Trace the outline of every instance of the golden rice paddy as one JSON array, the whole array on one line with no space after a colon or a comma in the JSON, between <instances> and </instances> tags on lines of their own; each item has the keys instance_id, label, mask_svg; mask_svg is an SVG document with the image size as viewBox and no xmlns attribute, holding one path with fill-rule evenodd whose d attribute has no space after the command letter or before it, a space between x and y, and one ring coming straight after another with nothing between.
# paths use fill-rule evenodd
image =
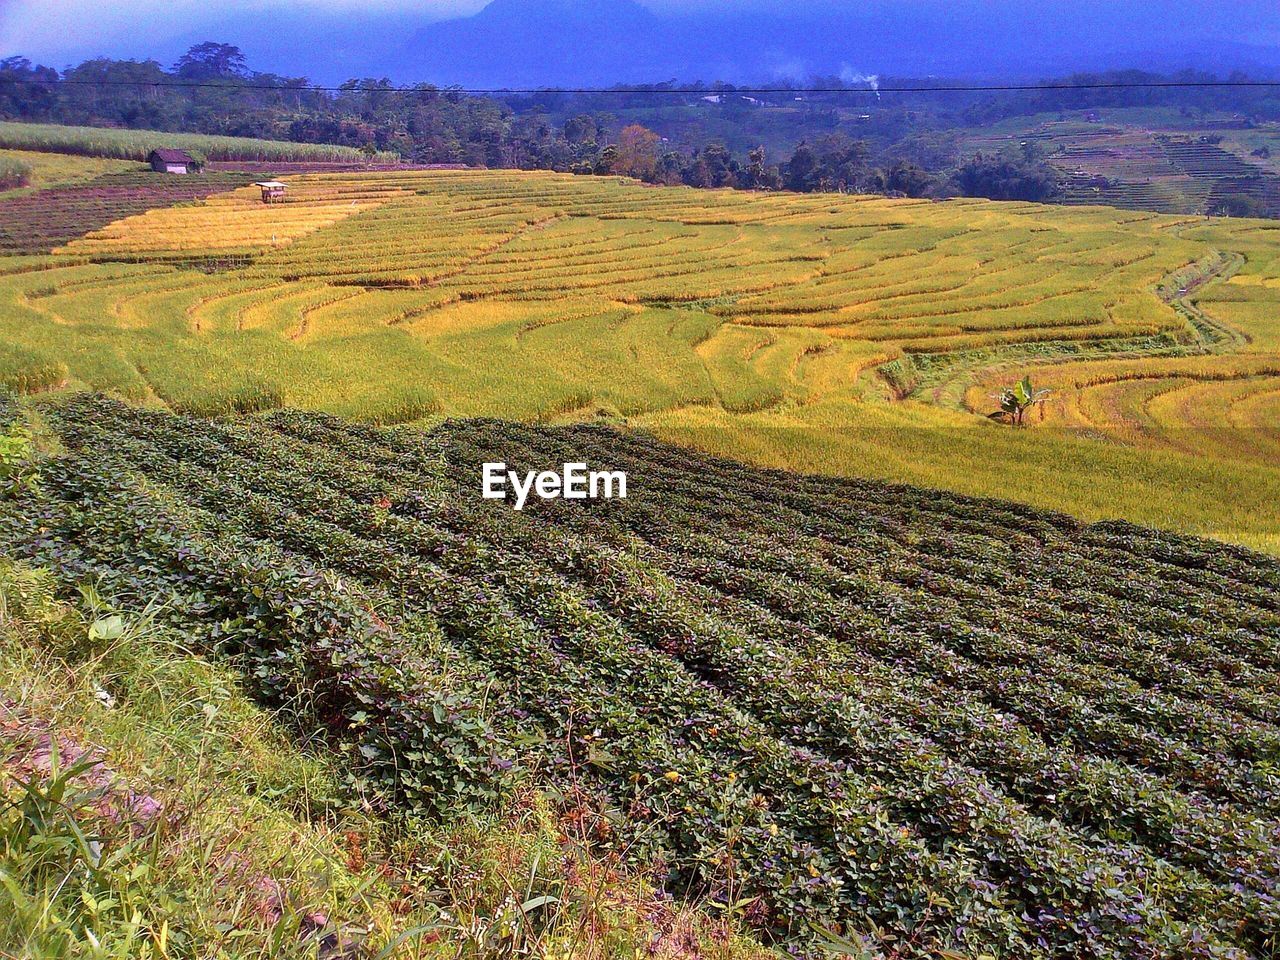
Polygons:
<instances>
[{"instance_id":1,"label":"golden rice paddy","mask_svg":"<svg viewBox=\"0 0 1280 960\"><path fill-rule=\"evenodd\" d=\"M116 221L45 256L0 259L0 379L16 385L91 387L183 411L217 413L291 404L388 423L452 414L540 420L608 417L719 453L795 469L867 475L1025 501L1090 517L1117 517L1280 550L1280 224L967 200L945 202L652 188L619 179L492 171L420 171L293 176L285 203L263 205L253 187ZM1021 431L988 421L990 392L1025 372L1055 393Z\"/></svg>"}]
</instances>

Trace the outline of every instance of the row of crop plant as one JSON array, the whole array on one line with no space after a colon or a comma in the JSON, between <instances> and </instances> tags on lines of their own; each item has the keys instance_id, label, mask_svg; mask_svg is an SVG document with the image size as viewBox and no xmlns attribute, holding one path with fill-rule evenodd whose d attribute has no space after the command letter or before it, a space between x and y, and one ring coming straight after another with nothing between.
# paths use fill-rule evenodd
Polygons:
<instances>
[{"instance_id":1,"label":"row of crop plant","mask_svg":"<svg viewBox=\"0 0 1280 960\"><path fill-rule=\"evenodd\" d=\"M399 749L377 732L392 706L378 701L333 736L359 746L352 763L404 802L472 796L534 764L555 782L577 777L618 813L616 833L600 840L665 865L670 886L739 906L772 935L806 940L809 922L847 934L877 934L903 956L931 956L941 949L1032 957L1269 956L1277 947L1277 713L1280 567L1243 550L907 488L770 474L597 428L549 430L490 421L448 423L434 432L376 429L294 412L220 423L172 417L86 396L45 411L72 455L49 467L45 494L4 510L7 545L75 578L108 569L120 589L171 587L214 648L242 655L260 679L292 675L297 635L336 665L386 642L362 619L358 631L314 605L290 606L287 580L216 566L227 548L297 570L373 609L393 634L402 622L432 625L403 655L436 658L427 676L455 671L462 691L488 681L492 693L447 782L431 749ZM479 499L477 462L495 457L525 467L572 456L629 470L633 492L626 501L540 503L522 513ZM355 703L327 701L332 715L351 717ZM255 583L273 620L255 614Z\"/></svg>"}]
</instances>

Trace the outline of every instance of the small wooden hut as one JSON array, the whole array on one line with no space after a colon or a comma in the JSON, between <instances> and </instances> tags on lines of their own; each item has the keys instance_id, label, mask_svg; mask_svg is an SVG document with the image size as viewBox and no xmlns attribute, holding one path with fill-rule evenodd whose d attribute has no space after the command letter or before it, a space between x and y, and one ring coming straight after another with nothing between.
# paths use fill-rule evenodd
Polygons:
<instances>
[{"instance_id":1,"label":"small wooden hut","mask_svg":"<svg viewBox=\"0 0 1280 960\"><path fill-rule=\"evenodd\" d=\"M283 202L286 188L286 183L274 180L269 181L255 182L256 186L260 187L262 194L262 202L266 203Z\"/></svg>"},{"instance_id":2,"label":"small wooden hut","mask_svg":"<svg viewBox=\"0 0 1280 960\"><path fill-rule=\"evenodd\" d=\"M151 151L148 157L148 161L153 171L176 174L185 174L198 165L195 159L183 150L167 148L159 148Z\"/></svg>"}]
</instances>

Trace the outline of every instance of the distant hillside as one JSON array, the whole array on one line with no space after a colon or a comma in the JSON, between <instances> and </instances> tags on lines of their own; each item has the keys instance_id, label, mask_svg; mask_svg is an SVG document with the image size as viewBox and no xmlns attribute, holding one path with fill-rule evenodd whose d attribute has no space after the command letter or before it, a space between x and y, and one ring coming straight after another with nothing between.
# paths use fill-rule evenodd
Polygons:
<instances>
[{"instance_id":1,"label":"distant hillside","mask_svg":"<svg viewBox=\"0 0 1280 960\"><path fill-rule=\"evenodd\" d=\"M1159 0L1128 11L1094 0L1055 9L1001 1L940 7L926 2L784 5L763 9L736 4L683 15L657 15L633 0L494 0L474 16L422 26L405 48L385 50L382 70L407 79L484 86L538 86L705 80L745 82L860 74L1041 77L1048 73L1117 68L1138 62L1155 69L1215 68L1280 71L1280 48L1252 40L1265 37L1242 6L1231 36L1213 35L1214 23L1197 4L1175 4Z\"/></svg>"}]
</instances>

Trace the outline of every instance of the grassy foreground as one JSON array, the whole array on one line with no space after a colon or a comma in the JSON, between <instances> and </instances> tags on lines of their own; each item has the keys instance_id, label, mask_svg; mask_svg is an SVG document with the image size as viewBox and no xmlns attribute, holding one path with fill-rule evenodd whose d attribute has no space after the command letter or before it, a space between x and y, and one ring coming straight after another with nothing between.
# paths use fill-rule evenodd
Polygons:
<instances>
[{"instance_id":1,"label":"grassy foreground","mask_svg":"<svg viewBox=\"0 0 1280 960\"><path fill-rule=\"evenodd\" d=\"M556 817L546 799L531 791L515 796L498 812L451 827L390 817L342 787L342 773L319 739L303 750L279 721L247 699L236 671L192 653L181 633L165 626L162 606L120 614L87 587L77 604L58 600L49 574L0 558L0 957L10 960L69 958L444 958L689 956L740 960L764 954L702 915L655 900L644 882L587 853L580 824Z\"/></svg>"}]
</instances>

